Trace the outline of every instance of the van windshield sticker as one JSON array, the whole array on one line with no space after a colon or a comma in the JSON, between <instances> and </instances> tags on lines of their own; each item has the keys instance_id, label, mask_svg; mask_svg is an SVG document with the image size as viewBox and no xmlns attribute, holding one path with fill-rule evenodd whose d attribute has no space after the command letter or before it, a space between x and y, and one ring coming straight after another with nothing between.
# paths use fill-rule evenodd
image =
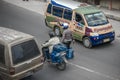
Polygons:
<instances>
[{"instance_id":1,"label":"van windshield sticker","mask_svg":"<svg viewBox=\"0 0 120 80\"><path fill-rule=\"evenodd\" d=\"M92 15L88 15L89 18L93 16Z\"/></svg>"},{"instance_id":2,"label":"van windshield sticker","mask_svg":"<svg viewBox=\"0 0 120 80\"><path fill-rule=\"evenodd\" d=\"M81 3L80 6L88 6L88 4L86 3Z\"/></svg>"}]
</instances>

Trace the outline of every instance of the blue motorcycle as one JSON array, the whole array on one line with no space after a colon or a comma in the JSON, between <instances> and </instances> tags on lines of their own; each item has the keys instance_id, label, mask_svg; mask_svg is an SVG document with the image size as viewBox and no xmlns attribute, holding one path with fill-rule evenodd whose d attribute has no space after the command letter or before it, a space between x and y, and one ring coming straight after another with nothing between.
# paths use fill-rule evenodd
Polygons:
<instances>
[{"instance_id":1,"label":"blue motorcycle","mask_svg":"<svg viewBox=\"0 0 120 80\"><path fill-rule=\"evenodd\" d=\"M52 53L49 53L49 48L47 47L43 47L42 50L44 57L44 61L46 61L46 60L50 62L51 63L56 65L57 69L61 70L65 70L66 68L67 59L69 59L73 58L73 50L71 50L67 49L67 48L64 44L60 43L61 44L54 45ZM71 55L72 53L72 57ZM70 54L70 55L69 56L69 54Z\"/></svg>"}]
</instances>

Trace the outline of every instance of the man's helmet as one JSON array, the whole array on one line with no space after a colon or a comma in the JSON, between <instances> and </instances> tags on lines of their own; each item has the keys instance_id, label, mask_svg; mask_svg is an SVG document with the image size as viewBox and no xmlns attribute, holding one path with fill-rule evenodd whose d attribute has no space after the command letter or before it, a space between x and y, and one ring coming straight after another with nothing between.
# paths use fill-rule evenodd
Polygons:
<instances>
[{"instance_id":1,"label":"man's helmet","mask_svg":"<svg viewBox=\"0 0 120 80\"><path fill-rule=\"evenodd\" d=\"M63 28L63 29L67 29L68 27L68 23L64 23L62 24Z\"/></svg>"},{"instance_id":2,"label":"man's helmet","mask_svg":"<svg viewBox=\"0 0 120 80\"><path fill-rule=\"evenodd\" d=\"M50 38L55 37L55 33L53 32L49 32L49 34Z\"/></svg>"}]
</instances>

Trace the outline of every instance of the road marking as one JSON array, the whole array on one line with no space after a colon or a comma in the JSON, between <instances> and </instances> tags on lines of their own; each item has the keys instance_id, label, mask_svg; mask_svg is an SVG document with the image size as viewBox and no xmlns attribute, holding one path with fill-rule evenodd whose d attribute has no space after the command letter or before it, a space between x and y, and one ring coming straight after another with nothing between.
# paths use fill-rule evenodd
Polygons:
<instances>
[{"instance_id":1,"label":"road marking","mask_svg":"<svg viewBox=\"0 0 120 80\"><path fill-rule=\"evenodd\" d=\"M74 66L80 69L82 69L89 72L94 73L101 76L108 78L112 80L120 80L120 79L115 78L101 73L99 72L97 72L91 69L87 68L83 66L78 65L73 63L67 63Z\"/></svg>"}]
</instances>

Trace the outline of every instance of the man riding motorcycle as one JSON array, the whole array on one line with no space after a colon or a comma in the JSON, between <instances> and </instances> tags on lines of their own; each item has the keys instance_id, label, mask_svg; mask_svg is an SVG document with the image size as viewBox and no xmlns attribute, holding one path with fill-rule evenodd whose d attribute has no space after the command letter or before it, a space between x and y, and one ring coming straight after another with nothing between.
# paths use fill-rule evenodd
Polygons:
<instances>
[{"instance_id":1,"label":"man riding motorcycle","mask_svg":"<svg viewBox=\"0 0 120 80\"><path fill-rule=\"evenodd\" d=\"M68 49L70 49L70 45L73 40L74 43L72 32L68 27L69 27L68 24L69 23L63 23L62 26L64 31L63 32L62 40L61 41L65 44Z\"/></svg>"},{"instance_id":2,"label":"man riding motorcycle","mask_svg":"<svg viewBox=\"0 0 120 80\"><path fill-rule=\"evenodd\" d=\"M69 58L69 54L73 54L73 53L72 49L68 49L65 45L61 43L58 37L57 38L53 32L50 32L49 34L50 38L51 39L46 42L47 43L42 44L42 48L44 59L45 62L46 60L50 63L55 64L58 69L61 70L65 70L67 61L66 59L72 59L70 58L72 57Z\"/></svg>"}]
</instances>

